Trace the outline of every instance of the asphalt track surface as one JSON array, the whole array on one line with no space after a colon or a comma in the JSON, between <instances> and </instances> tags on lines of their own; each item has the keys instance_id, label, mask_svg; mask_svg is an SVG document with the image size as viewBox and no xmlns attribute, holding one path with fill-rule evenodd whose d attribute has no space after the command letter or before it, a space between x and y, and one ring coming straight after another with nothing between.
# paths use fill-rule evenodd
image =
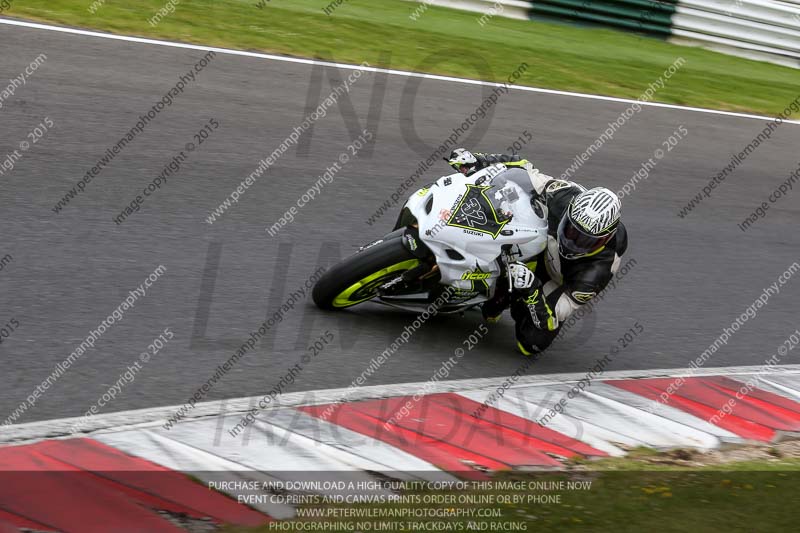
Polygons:
<instances>
[{"instance_id":1,"label":"asphalt track surface","mask_svg":"<svg viewBox=\"0 0 800 533\"><path fill-rule=\"evenodd\" d=\"M48 116L56 126L1 178L2 234L0 254L14 257L0 272L1 324L15 318L20 325L0 346L0 420L5 419L158 264L168 269L147 293L18 422L82 415L166 327L176 336L101 413L183 403L320 264L328 265L391 228L397 207L371 228L365 222L406 176L479 104L486 87L365 72L350 90L350 101L363 128L371 103L381 110L373 153L350 161L331 184L274 238L264 232L309 188L354 138L338 106L315 124L308 152L292 148L212 226L204 218L304 119L312 66L221 54L151 124L58 215L51 208L138 119L203 56L201 52L0 25L0 80L16 76L41 52L48 59L0 110L0 159L17 148L34 126ZM690 133L623 202L634 267L588 318L530 369L533 374L587 371L638 320L646 332L611 361L613 371L687 366L793 262L800 259L800 235L797 231L800 191L786 197L745 234L737 226L797 165L800 126L784 125L685 220L675 213L764 127L764 121L670 109L644 108L578 171L576 181L618 189L681 124ZM339 315L319 311L307 299L210 391L206 400L258 395L268 391L327 329L336 337L285 391L346 387L415 317L369 304ZM514 91L504 96L467 145L485 151L502 151L527 129L534 138L522 151L545 172L558 175L627 107L625 103ZM479 323L477 313L433 319L367 381L369 385L427 381ZM790 281L706 365L760 365L797 326L800 277ZM448 379L504 376L524 362L514 348L513 324L508 316L451 370ZM221 125L169 181L121 226L111 221L213 117ZM434 179L448 170L443 162L426 176ZM413 126L422 141L405 142ZM332 89L326 77L321 89L323 97ZM383 98L372 96L385 84Z\"/></svg>"}]
</instances>

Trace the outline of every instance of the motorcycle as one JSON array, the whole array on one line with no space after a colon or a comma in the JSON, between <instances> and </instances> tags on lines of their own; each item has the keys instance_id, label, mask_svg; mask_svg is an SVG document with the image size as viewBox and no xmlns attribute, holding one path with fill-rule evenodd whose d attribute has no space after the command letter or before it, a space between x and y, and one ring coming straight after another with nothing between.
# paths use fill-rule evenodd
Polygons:
<instances>
[{"instance_id":1,"label":"motorcycle","mask_svg":"<svg viewBox=\"0 0 800 533\"><path fill-rule=\"evenodd\" d=\"M531 182L526 170L495 164L468 177L458 173L441 177L434 183L413 193L404 204L393 231L362 247L354 254L327 270L313 288L312 296L316 306L326 310L341 310L369 301L415 312L422 312L448 289L451 293L437 312L444 314L460 313L486 302L493 294L499 279L508 275L508 265L515 260L538 255L547 245L546 208L531 196Z\"/></svg>"}]
</instances>

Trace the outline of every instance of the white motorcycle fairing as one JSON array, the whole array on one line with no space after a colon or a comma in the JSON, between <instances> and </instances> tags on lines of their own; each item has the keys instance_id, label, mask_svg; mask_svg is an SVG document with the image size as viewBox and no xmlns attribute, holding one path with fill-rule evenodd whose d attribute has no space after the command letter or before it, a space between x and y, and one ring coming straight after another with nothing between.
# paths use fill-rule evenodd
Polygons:
<instances>
[{"instance_id":1,"label":"white motorcycle fairing","mask_svg":"<svg viewBox=\"0 0 800 533\"><path fill-rule=\"evenodd\" d=\"M419 237L434 254L441 273L441 283L455 287L460 298L486 300L492 293L505 265L497 260L506 251L513 258L520 259L536 256L546 248L548 224L542 206L532 206L530 178L525 170L497 164L486 168L468 177L458 173L440 178L431 187L419 190L410 197L406 206L418 222Z\"/></svg>"}]
</instances>

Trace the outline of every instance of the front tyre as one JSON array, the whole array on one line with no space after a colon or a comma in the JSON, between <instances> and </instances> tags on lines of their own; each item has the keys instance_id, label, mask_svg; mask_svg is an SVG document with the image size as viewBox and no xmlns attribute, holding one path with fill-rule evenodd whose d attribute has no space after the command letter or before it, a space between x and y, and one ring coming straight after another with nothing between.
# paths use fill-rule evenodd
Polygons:
<instances>
[{"instance_id":1,"label":"front tyre","mask_svg":"<svg viewBox=\"0 0 800 533\"><path fill-rule=\"evenodd\" d=\"M419 265L419 259L413 256L403 245L401 239L395 238L375 244L344 260L325 272L312 291L312 296L315 303L320 309L331 310L347 308L371 299L375 297L380 286L408 270L412 269Z\"/></svg>"}]
</instances>

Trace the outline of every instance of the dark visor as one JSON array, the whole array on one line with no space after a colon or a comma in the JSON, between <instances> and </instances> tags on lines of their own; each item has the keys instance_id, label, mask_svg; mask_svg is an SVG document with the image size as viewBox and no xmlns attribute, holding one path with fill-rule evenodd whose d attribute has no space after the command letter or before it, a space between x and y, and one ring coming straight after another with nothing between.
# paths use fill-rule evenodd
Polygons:
<instances>
[{"instance_id":1,"label":"dark visor","mask_svg":"<svg viewBox=\"0 0 800 533\"><path fill-rule=\"evenodd\" d=\"M567 257L577 257L586 255L597 250L608 242L613 233L602 236L595 236L586 233L574 225L566 212L560 222L558 229L558 241L561 254Z\"/></svg>"}]
</instances>

